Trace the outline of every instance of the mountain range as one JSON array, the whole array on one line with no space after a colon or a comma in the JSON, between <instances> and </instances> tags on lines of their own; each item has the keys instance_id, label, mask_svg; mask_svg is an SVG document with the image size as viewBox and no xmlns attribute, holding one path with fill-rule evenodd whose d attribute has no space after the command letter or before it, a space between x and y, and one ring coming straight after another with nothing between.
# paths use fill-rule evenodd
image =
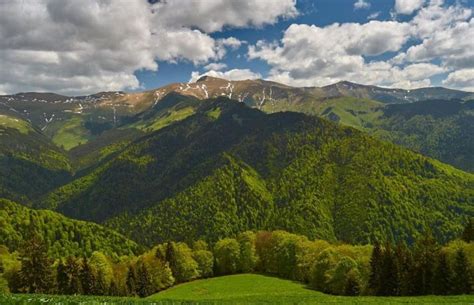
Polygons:
<instances>
[{"instance_id":1,"label":"mountain range","mask_svg":"<svg viewBox=\"0 0 474 305\"><path fill-rule=\"evenodd\" d=\"M311 237L358 243L386 240L411 242L423 228L430 227L438 240L446 241L456 237L468 217L474 216L474 157L474 94L442 88L429 88L413 90L389 89L344 82L320 88L297 88L261 80L231 81L204 76L194 83L178 83L141 93L107 92L87 96L69 97L48 93L22 93L0 97L0 196L31 208L54 210L70 218L96 222L141 244L149 246L169 239L190 241L202 238L212 241L250 229L283 229Z\"/></svg>"}]
</instances>

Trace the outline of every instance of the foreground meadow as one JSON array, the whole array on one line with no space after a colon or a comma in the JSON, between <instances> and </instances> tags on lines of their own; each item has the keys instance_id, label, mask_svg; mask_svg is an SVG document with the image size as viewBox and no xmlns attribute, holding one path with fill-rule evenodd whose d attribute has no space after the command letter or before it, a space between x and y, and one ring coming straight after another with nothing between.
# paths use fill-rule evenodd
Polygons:
<instances>
[{"instance_id":1,"label":"foreground meadow","mask_svg":"<svg viewBox=\"0 0 474 305\"><path fill-rule=\"evenodd\" d=\"M305 285L295 282L258 274L241 274L194 281L176 286L151 296L145 299L110 297L72 296L26 295L17 294L5 295L0 295L0 305L21 305L25 304L40 305L44 304L65 305L175 305L216 305L220 304L235 305L263 305L267 304L288 305L333 304L474 304L474 295L448 296L395 297L346 297L329 295L309 289Z\"/></svg>"}]
</instances>

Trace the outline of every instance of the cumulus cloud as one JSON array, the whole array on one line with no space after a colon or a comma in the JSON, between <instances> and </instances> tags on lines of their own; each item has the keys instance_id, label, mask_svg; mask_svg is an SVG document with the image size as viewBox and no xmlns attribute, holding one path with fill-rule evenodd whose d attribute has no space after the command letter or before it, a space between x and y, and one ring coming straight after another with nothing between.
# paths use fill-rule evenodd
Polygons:
<instances>
[{"instance_id":1,"label":"cumulus cloud","mask_svg":"<svg viewBox=\"0 0 474 305\"><path fill-rule=\"evenodd\" d=\"M198 28L206 32L211 32L220 31L226 26L238 27L257 26L257 27L274 23L280 18L288 18L295 17L298 13L296 9L296 0L253 0L239 1L217 0L174 0L158 2L154 5L154 9L162 23L166 25L172 25L179 24L185 27L189 27Z\"/></svg>"},{"instance_id":2,"label":"cumulus cloud","mask_svg":"<svg viewBox=\"0 0 474 305\"><path fill-rule=\"evenodd\" d=\"M459 5L445 6L439 1L431 1L429 5L420 8L412 20L407 22L389 21L370 21L364 24L352 23L341 24L337 23L323 27L300 24L292 24L284 32L280 41L260 41L249 47L248 55L250 59L260 59L268 63L271 67L268 79L298 86L320 86L344 80L389 87L416 88L431 85L431 78L436 75L451 73L464 68L474 68L474 22L471 9ZM382 61L376 57L382 54L392 56ZM404 52L405 48L409 41L416 42ZM457 88L466 83L458 81ZM450 85L455 80L444 83Z\"/></svg>"},{"instance_id":3,"label":"cumulus cloud","mask_svg":"<svg viewBox=\"0 0 474 305\"><path fill-rule=\"evenodd\" d=\"M425 1L426 0L396 0L395 3L395 11L400 14L407 14L407 15L411 14L422 7Z\"/></svg>"},{"instance_id":4,"label":"cumulus cloud","mask_svg":"<svg viewBox=\"0 0 474 305\"><path fill-rule=\"evenodd\" d=\"M469 91L474 92L474 69L464 69L456 71L455 71L449 74L447 78L443 81L443 84L449 87L460 89L468 90Z\"/></svg>"},{"instance_id":5,"label":"cumulus cloud","mask_svg":"<svg viewBox=\"0 0 474 305\"><path fill-rule=\"evenodd\" d=\"M198 65L224 58L227 49L237 49L243 42L233 38L215 40L208 33L228 27L260 26L275 22L280 18L289 18L297 14L294 0L259 0L237 1L209 0L204 1L190 0L171 0L150 4L144 0L92 0L74 1L52 0L36 0L34 1L0 1L0 77L1 91L11 93L22 91L52 91L70 94L82 94L105 90L117 90L138 88L140 84L134 73L142 69L156 71L158 67L156 61L188 61Z\"/></svg>"},{"instance_id":6,"label":"cumulus cloud","mask_svg":"<svg viewBox=\"0 0 474 305\"><path fill-rule=\"evenodd\" d=\"M239 80L258 79L262 78L262 75L254 72L248 69L234 69L226 71L219 71L211 70L201 74L197 71L192 72L189 82L194 82L203 76L208 76L226 79L227 80Z\"/></svg>"},{"instance_id":7,"label":"cumulus cloud","mask_svg":"<svg viewBox=\"0 0 474 305\"><path fill-rule=\"evenodd\" d=\"M358 10L359 9L366 9L370 8L370 3L365 0L357 0L354 4L354 9Z\"/></svg>"},{"instance_id":8,"label":"cumulus cloud","mask_svg":"<svg viewBox=\"0 0 474 305\"><path fill-rule=\"evenodd\" d=\"M350 23L346 24L335 24L323 27L293 24L286 30L280 43L271 43L260 41L255 45L249 47L248 55L250 59L262 59L273 67L270 73L270 79L300 86L325 85L344 79L368 83L387 84L395 82L394 77L401 77L401 73L390 71L391 65L384 62L367 63L365 57L375 56L388 52L395 52L401 49L410 36L410 28L409 24L390 21L385 22L377 21L371 21L365 24Z\"/></svg>"}]
</instances>

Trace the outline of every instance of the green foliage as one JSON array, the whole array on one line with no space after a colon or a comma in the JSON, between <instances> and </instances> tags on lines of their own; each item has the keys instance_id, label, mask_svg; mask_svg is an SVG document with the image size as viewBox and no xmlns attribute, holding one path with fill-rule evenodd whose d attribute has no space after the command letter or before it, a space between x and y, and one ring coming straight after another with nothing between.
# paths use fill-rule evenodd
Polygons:
<instances>
[{"instance_id":1,"label":"green foliage","mask_svg":"<svg viewBox=\"0 0 474 305\"><path fill-rule=\"evenodd\" d=\"M16 279L12 284L14 292L33 293L49 293L53 291L54 283L53 271L51 267L52 262L47 255L48 250L47 245L38 235L34 235L30 240L25 240L23 246L19 249L21 260L21 268L18 273Z\"/></svg>"},{"instance_id":2,"label":"green foliage","mask_svg":"<svg viewBox=\"0 0 474 305\"><path fill-rule=\"evenodd\" d=\"M70 177L70 170L71 166L68 157L45 136L28 122L19 118L0 114L0 197L16 200L23 203L29 203L34 199L60 185L69 181Z\"/></svg>"},{"instance_id":3,"label":"green foliage","mask_svg":"<svg viewBox=\"0 0 474 305\"><path fill-rule=\"evenodd\" d=\"M208 246L206 242L201 240L194 243L193 246L193 251L192 255L194 260L196 261L198 265L199 277L204 278L213 276L214 264L214 257L213 252L209 251Z\"/></svg>"},{"instance_id":4,"label":"green foliage","mask_svg":"<svg viewBox=\"0 0 474 305\"><path fill-rule=\"evenodd\" d=\"M333 241L338 240L363 244L381 240L414 242L423 227L432 227L435 238L442 243L458 236L467 217L473 214L474 176L388 143L378 141L353 129L340 127L324 120L295 113L279 113L268 115L227 100L219 100L202 106L196 115L135 142L122 152L81 178L51 193L44 202L45 206L58 209L70 216L100 221L144 244L149 245L170 240L191 241L203 238L211 242L227 236L234 236L246 230L271 229L283 229L310 237ZM218 107L222 110L219 119L211 120L206 112ZM242 120L242 124L234 120L235 114ZM148 161L142 164L138 161L146 157Z\"/></svg>"},{"instance_id":5,"label":"green foliage","mask_svg":"<svg viewBox=\"0 0 474 305\"><path fill-rule=\"evenodd\" d=\"M238 235L238 241L240 245L240 256L239 269L242 272L246 273L254 271L257 264L258 258L256 253L256 249L255 244L256 238L255 233L250 231L246 231Z\"/></svg>"},{"instance_id":6,"label":"green foliage","mask_svg":"<svg viewBox=\"0 0 474 305\"><path fill-rule=\"evenodd\" d=\"M472 279L470 266L467 258L465 253L463 249L459 249L456 253L453 269L454 274L453 285L452 287L454 294L467 294L471 293L472 289Z\"/></svg>"},{"instance_id":7,"label":"green foliage","mask_svg":"<svg viewBox=\"0 0 474 305\"><path fill-rule=\"evenodd\" d=\"M461 237L465 242L470 242L474 241L474 219L470 217L465 227Z\"/></svg>"},{"instance_id":8,"label":"green foliage","mask_svg":"<svg viewBox=\"0 0 474 305\"><path fill-rule=\"evenodd\" d=\"M229 238L225 238L217 242L214 248L214 252L216 264L216 269L218 274L222 275L235 273L239 270L240 252L240 246L237 240Z\"/></svg>"},{"instance_id":9,"label":"green foliage","mask_svg":"<svg viewBox=\"0 0 474 305\"><path fill-rule=\"evenodd\" d=\"M48 247L50 255L54 257L65 257L71 255L91 255L94 251L99 250L109 255L127 255L136 254L142 249L136 243L113 231L96 224L69 219L55 212L43 210L33 210L4 199L0 199L0 244L6 245L9 249L14 250L18 249L24 242L30 238L32 233L40 235L44 240Z\"/></svg>"}]
</instances>

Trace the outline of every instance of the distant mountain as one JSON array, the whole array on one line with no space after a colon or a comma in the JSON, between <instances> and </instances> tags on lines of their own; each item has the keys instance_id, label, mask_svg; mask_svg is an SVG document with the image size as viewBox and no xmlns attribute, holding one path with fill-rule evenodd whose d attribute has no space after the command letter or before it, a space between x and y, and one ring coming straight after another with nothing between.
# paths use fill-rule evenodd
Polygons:
<instances>
[{"instance_id":1,"label":"distant mountain","mask_svg":"<svg viewBox=\"0 0 474 305\"><path fill-rule=\"evenodd\" d=\"M375 86L367 86L344 81L331 85L322 87L326 97L330 98L347 96L366 99L376 100L385 103L409 103L427 100L438 99L438 100L465 99L474 99L474 94L467 92L439 87L433 87L416 89L412 90L396 89L383 88Z\"/></svg>"},{"instance_id":2,"label":"distant mountain","mask_svg":"<svg viewBox=\"0 0 474 305\"><path fill-rule=\"evenodd\" d=\"M87 167L134 140L148 133L185 118L194 113L201 100L223 96L236 100L269 113L284 111L295 111L322 116L342 124L357 128L385 140L388 140L468 171L474 171L471 155L474 145L470 136L474 122L472 109L473 93L436 87L411 90L391 89L345 82L341 82L325 87L296 88L274 82L259 80L229 81L208 76L204 76L194 83L175 83L153 90L139 93L103 92L87 96L68 97L51 93L23 93L0 97L0 109L29 122L55 145L69 153L75 171ZM416 117L394 116L392 109L403 112L418 108ZM455 111L446 111L450 115L433 116L432 105L445 110L451 105ZM440 101L457 101L440 108ZM438 101L438 104L423 103L430 100ZM456 103L465 105L457 108Z\"/></svg>"},{"instance_id":3,"label":"distant mountain","mask_svg":"<svg viewBox=\"0 0 474 305\"><path fill-rule=\"evenodd\" d=\"M32 210L8 200L0 199L0 221L1 225L0 234L0 244L7 246L10 251L15 251L35 233L40 235L49 246L49 254L54 257L64 257L69 255L82 256L90 256L93 251L101 251L106 254L116 257L123 255L130 255L139 253L142 249L136 243L113 231L96 224L82 221L73 220L51 211L41 210Z\"/></svg>"},{"instance_id":4,"label":"distant mountain","mask_svg":"<svg viewBox=\"0 0 474 305\"><path fill-rule=\"evenodd\" d=\"M68 216L103 223L142 243L150 245L160 241L172 240L192 240L202 237L213 240L249 229L283 229L313 237L359 243L365 243L383 239L412 241L422 228L430 227L439 241L447 241L461 232L463 219L474 215L474 176L389 143L379 141L353 128L343 127L323 119L290 112L267 114L226 98L219 98L214 101L202 101L191 116L149 134L116 151L73 181L56 189L37 202L37 206L56 210Z\"/></svg>"}]
</instances>

